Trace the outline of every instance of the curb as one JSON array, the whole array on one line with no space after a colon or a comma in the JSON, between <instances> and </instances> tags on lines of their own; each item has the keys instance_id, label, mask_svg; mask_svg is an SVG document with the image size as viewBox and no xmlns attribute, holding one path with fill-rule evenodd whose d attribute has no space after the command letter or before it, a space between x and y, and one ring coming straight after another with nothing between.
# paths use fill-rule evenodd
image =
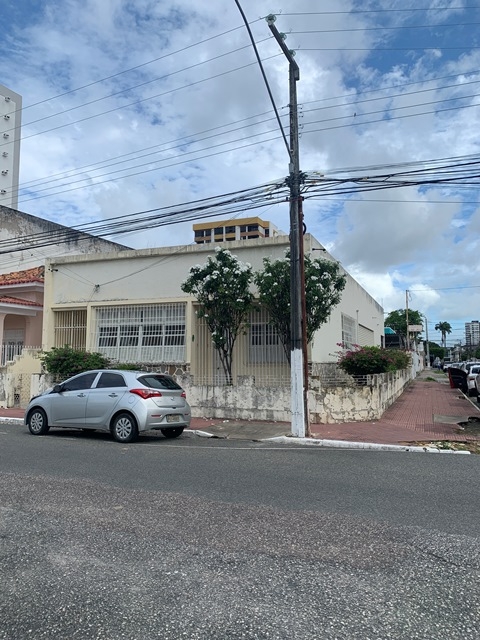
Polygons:
<instances>
[{"instance_id":1,"label":"curb","mask_svg":"<svg viewBox=\"0 0 480 640\"><path fill-rule=\"evenodd\" d=\"M293 444L307 446L314 446L328 448L342 448L362 450L392 451L403 452L455 454L470 455L471 451L459 451L447 449L440 449L436 447L383 444L358 442L338 440L332 440L309 438L301 438L282 436L257 440L261 442L269 442L281 444ZM217 436L211 433L205 431L188 429L188 433L202 437L222 439L227 436ZM0 417L0 423L11 423L24 424L23 418L16 418Z\"/></svg>"},{"instance_id":2,"label":"curb","mask_svg":"<svg viewBox=\"0 0 480 640\"><path fill-rule=\"evenodd\" d=\"M343 448L367 450L407 452L428 453L446 453L465 454L470 455L471 451L458 451L447 449L440 449L436 447L418 446L400 445L382 444L358 442L320 439L287 437L282 436L267 439L262 441L276 442L283 444L287 444L291 443L312 446L336 448Z\"/></svg>"},{"instance_id":3,"label":"curb","mask_svg":"<svg viewBox=\"0 0 480 640\"><path fill-rule=\"evenodd\" d=\"M440 449L436 447L382 444L347 441L318 439L310 438L299 438L282 436L276 437L257 440L261 442L269 442L281 444L291 444L307 446L314 446L328 448L341 448L367 450L388 451L403 452L426 453L442 453L470 455L471 451L458 451L446 449ZM201 437L217 438L219 437L206 431L188 430L192 433Z\"/></svg>"}]
</instances>

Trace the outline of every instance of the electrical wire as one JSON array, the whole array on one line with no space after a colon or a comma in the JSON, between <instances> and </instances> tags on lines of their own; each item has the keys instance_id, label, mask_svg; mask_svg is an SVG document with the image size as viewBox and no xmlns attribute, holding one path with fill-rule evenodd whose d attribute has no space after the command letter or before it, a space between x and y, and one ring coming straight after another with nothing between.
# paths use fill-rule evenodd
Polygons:
<instances>
[{"instance_id":1,"label":"electrical wire","mask_svg":"<svg viewBox=\"0 0 480 640\"><path fill-rule=\"evenodd\" d=\"M234 0L245 24L252 46L254 50L261 73L272 105L277 119L278 125L284 141L290 161L292 161L292 151L286 137L278 112L277 108L261 59L247 19L239 1L240 0Z\"/></svg>"}]
</instances>

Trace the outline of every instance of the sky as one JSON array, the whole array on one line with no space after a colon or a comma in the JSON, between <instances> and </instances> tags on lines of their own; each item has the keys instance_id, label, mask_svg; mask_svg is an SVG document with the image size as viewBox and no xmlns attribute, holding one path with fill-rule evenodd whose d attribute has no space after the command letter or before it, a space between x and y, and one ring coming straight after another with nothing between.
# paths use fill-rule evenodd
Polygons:
<instances>
[{"instance_id":1,"label":"sky","mask_svg":"<svg viewBox=\"0 0 480 640\"><path fill-rule=\"evenodd\" d=\"M2 63L0 82L23 97L19 210L69 226L97 223L122 215L135 222L146 211L190 203L285 180L289 173L289 83L288 62L264 19L271 13L301 71L297 86L300 170L306 175L304 210L306 227L388 312L407 305L427 317L429 340L441 342L435 323L447 321L453 327L446 344L464 342L464 322L480 319L479 173L480 161L480 5L470 0L295 0L244 0L240 1L261 61L261 68L236 0L3 0L0 40ZM173 224L107 237L138 249L192 243L192 220L182 222L178 215ZM266 195L263 206L250 212L289 232L288 202L270 202ZM451 177L456 167L462 167L462 179L439 182L438 177ZM37 250L39 258L48 254L47 248Z\"/></svg>"}]
</instances>

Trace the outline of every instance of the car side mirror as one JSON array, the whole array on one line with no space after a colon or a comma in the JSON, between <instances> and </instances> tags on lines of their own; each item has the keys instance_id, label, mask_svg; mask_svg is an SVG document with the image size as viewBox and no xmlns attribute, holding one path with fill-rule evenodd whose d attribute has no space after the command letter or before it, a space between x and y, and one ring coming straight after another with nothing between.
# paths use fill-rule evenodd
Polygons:
<instances>
[{"instance_id":1,"label":"car side mirror","mask_svg":"<svg viewBox=\"0 0 480 640\"><path fill-rule=\"evenodd\" d=\"M58 384L54 386L52 390L52 393L61 393L63 390L63 386L60 384Z\"/></svg>"}]
</instances>

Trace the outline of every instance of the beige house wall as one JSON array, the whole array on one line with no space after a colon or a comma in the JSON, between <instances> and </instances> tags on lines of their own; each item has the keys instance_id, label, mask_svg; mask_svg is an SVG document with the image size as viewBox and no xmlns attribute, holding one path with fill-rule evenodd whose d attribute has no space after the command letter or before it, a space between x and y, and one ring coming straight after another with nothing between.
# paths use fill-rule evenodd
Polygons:
<instances>
[{"instance_id":1,"label":"beige house wall","mask_svg":"<svg viewBox=\"0 0 480 640\"><path fill-rule=\"evenodd\" d=\"M99 305L146 304L157 302L187 302L187 331L194 327L193 298L181 293L181 284L188 276L190 268L197 264L204 264L215 252L215 245L203 244L130 251L115 252L93 255L64 256L48 260L45 273L43 348L50 349L54 344L53 311L67 309L87 309L90 323L92 316L92 308ZM317 362L336 361L337 343L342 341L341 315L345 313L373 331L375 345L380 345L383 332L383 311L381 306L347 273L347 285L340 304L334 311L330 320L318 333L311 348L311 359ZM288 236L278 236L273 238L228 243L227 248L243 262L250 263L254 271L263 269L263 258L282 259L289 247ZM323 248L314 238L307 234L305 238L305 250L315 257L335 259L325 251L312 252L312 248ZM87 332L87 348L91 348L91 331ZM187 351L190 342L187 332ZM187 359L192 356L188 350Z\"/></svg>"}]
</instances>

